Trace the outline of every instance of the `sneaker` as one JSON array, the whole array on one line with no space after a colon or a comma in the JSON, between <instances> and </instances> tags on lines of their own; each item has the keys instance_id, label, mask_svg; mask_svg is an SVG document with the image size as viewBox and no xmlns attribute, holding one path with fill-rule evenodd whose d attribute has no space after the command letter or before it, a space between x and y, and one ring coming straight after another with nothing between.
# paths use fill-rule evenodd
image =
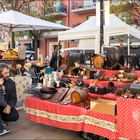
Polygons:
<instances>
[{"instance_id":1,"label":"sneaker","mask_svg":"<svg viewBox=\"0 0 140 140\"><path fill-rule=\"evenodd\" d=\"M8 123L3 123L3 127L6 128L8 125Z\"/></svg>"},{"instance_id":2,"label":"sneaker","mask_svg":"<svg viewBox=\"0 0 140 140\"><path fill-rule=\"evenodd\" d=\"M3 131L4 132L0 132L0 136L10 132L12 130L4 128Z\"/></svg>"}]
</instances>

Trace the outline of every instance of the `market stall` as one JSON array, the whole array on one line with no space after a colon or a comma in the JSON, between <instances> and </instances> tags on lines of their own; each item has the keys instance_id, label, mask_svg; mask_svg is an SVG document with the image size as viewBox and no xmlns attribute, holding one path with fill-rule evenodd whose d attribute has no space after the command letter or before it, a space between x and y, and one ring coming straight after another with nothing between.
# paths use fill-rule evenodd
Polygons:
<instances>
[{"instance_id":1,"label":"market stall","mask_svg":"<svg viewBox=\"0 0 140 140\"><path fill-rule=\"evenodd\" d=\"M58 35L58 40L61 41L78 40L79 40L79 48L90 48L94 49L96 54L99 54L100 42L100 26L97 25L97 20L96 16L90 18L89 19L76 27L70 30L61 32ZM109 46L109 37L113 36L126 35L131 35L136 38L140 39L140 37L138 36L140 33L140 31L133 27L129 25L124 22L119 18L113 14L110 14L109 19L109 24L104 27L104 46ZM128 55L130 55L130 41L129 39L127 46L128 44ZM85 45L80 45L83 44ZM80 43L81 42L83 43Z\"/></svg>"},{"instance_id":2,"label":"market stall","mask_svg":"<svg viewBox=\"0 0 140 140\"><path fill-rule=\"evenodd\" d=\"M13 39L12 32L22 31L33 30L50 30L52 29L61 30L59 29L63 30L68 29L70 28L59 24L58 24L44 20L29 16L24 14L17 11L11 10L4 12L0 14L0 28L4 28L8 29L8 30L10 34L10 48L13 48Z\"/></svg>"},{"instance_id":3,"label":"market stall","mask_svg":"<svg viewBox=\"0 0 140 140\"><path fill-rule=\"evenodd\" d=\"M138 120L139 114L136 108L134 109L135 106L139 106L139 96L134 96L136 95L130 96L132 94L127 91L130 87L130 92L135 90L139 90L139 84L133 86L131 91L131 84L139 81L139 71L135 71L134 75L132 72L132 76L129 81L122 81L122 74L126 77L126 73L122 70L118 71L103 70L102 73L111 78L113 75L119 76L111 80L117 88L118 87L115 93L110 93L104 92L104 88L107 88L110 80L105 81L96 79L84 79L83 74L83 83L87 85L92 85L94 82L93 89L95 86L95 93L93 92L87 91L87 96L85 96L84 88L79 84L80 87L75 86L73 82L77 82L78 78L74 77L69 78L71 81L70 87L60 87L60 85L55 89L55 93L53 93L53 96L48 94L50 96L42 96L46 93L44 91L50 92L48 87L54 88L50 81L50 75L45 75L48 80L44 82L42 87L34 87L33 90L35 96L31 96L26 98L25 102L27 117L30 121L32 121L60 128L77 131L82 131L99 135L108 138L108 139L131 138L135 135L135 139L139 137L139 128L136 124ZM137 126L133 132L133 126L131 125L128 126L126 120L130 123ZM53 72L53 74L55 81L59 82L55 73L55 77ZM35 94L36 90L40 92L40 94ZM100 92L96 92L99 87ZM122 89L126 89L124 88L128 89L123 92ZM122 71L121 76L119 75ZM137 75L138 77L133 77ZM67 76L65 82L67 81ZM37 95L39 97L34 97ZM128 118L132 118L131 120Z\"/></svg>"},{"instance_id":4,"label":"market stall","mask_svg":"<svg viewBox=\"0 0 140 140\"><path fill-rule=\"evenodd\" d=\"M27 97L26 100L26 108L27 118L31 121L48 125L54 126L60 128L77 131L82 131L89 132L102 136L106 137L110 139L115 139L117 138L116 121L116 116L113 116L105 114L94 112L87 110L83 108L71 105L63 105L56 103L50 102L45 100L45 101L35 97Z\"/></svg>"},{"instance_id":5,"label":"market stall","mask_svg":"<svg viewBox=\"0 0 140 140\"><path fill-rule=\"evenodd\" d=\"M128 139L138 139L139 137L139 113L138 113L140 103L139 100L122 98L118 98L117 101L117 115L114 116L96 112L71 105L63 105L56 103L51 102L42 100L36 97L27 97L26 100L26 108L27 118L31 121L44 124L49 125L60 128L77 131L82 131L91 133L95 134L111 139L127 138Z\"/></svg>"},{"instance_id":6,"label":"market stall","mask_svg":"<svg viewBox=\"0 0 140 140\"><path fill-rule=\"evenodd\" d=\"M26 96L26 91L27 87L31 85L32 83L32 81L30 77L26 76L16 76L14 77L10 77L15 83L16 84L17 98L19 100L23 100Z\"/></svg>"},{"instance_id":7,"label":"market stall","mask_svg":"<svg viewBox=\"0 0 140 140\"><path fill-rule=\"evenodd\" d=\"M24 61L19 59L26 59L25 58L25 53L26 49L24 45L24 48L23 48L20 45L18 48L18 53L16 51L12 49L16 47L14 46L13 45L13 39L12 32L22 31L31 30L52 30L50 29L62 30L69 29L69 27L68 27L51 22L44 20L29 16L24 14L17 11L12 10L8 10L10 11L2 12L0 15L0 28L3 29L3 28L7 30L10 34L10 50L7 45L7 50L3 50L6 52L3 52L3 60L2 58L1 62L5 62L9 64L13 63L12 64L13 69L15 69L16 65L19 64L23 65ZM20 55L21 54L23 54L24 57L21 58ZM23 49L19 49L20 48L22 48Z\"/></svg>"}]
</instances>

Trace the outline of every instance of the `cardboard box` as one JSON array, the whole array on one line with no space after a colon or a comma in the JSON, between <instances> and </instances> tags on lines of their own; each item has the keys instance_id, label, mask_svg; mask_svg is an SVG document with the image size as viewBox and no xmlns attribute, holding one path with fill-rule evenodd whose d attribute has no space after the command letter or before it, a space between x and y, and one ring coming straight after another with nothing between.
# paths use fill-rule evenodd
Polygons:
<instances>
[{"instance_id":1,"label":"cardboard box","mask_svg":"<svg viewBox=\"0 0 140 140\"><path fill-rule=\"evenodd\" d=\"M90 103L90 108L93 112L94 111L107 114L114 115L115 115L115 105L118 103L116 101L112 100L103 99L100 99L96 100L91 100Z\"/></svg>"}]
</instances>

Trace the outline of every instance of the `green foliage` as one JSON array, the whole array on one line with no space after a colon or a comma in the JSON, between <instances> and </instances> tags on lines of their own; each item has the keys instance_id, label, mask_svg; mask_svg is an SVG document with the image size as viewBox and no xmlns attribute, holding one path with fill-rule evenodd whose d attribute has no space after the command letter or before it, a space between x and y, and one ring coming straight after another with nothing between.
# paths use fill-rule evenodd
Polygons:
<instances>
[{"instance_id":1,"label":"green foliage","mask_svg":"<svg viewBox=\"0 0 140 140\"><path fill-rule=\"evenodd\" d=\"M125 5L121 3L118 5L111 5L111 13L115 13L118 17L120 13L126 12L126 5Z\"/></svg>"},{"instance_id":2,"label":"green foliage","mask_svg":"<svg viewBox=\"0 0 140 140\"><path fill-rule=\"evenodd\" d=\"M35 4L32 3L37 0L1 0L1 2L4 8L8 10L12 10L10 9L14 10L19 11L25 14L35 17L45 19L47 18L42 14L43 13L39 14L38 9L37 9ZM25 35L30 37L29 38L35 37L34 38L36 37L34 36L39 36L34 34L40 34L40 31L26 31L24 32L20 32L16 33L16 37L24 37ZM41 0L40 0L41 2L43 1ZM30 33L33 32L35 33Z\"/></svg>"},{"instance_id":3,"label":"green foliage","mask_svg":"<svg viewBox=\"0 0 140 140\"><path fill-rule=\"evenodd\" d=\"M119 4L117 5L111 5L111 13L113 13L118 16L127 23L129 24L133 24L132 16L135 14L132 12L137 11L135 12L139 13L138 15L140 15L140 4L137 0L121 0Z\"/></svg>"},{"instance_id":4,"label":"green foliage","mask_svg":"<svg viewBox=\"0 0 140 140\"><path fill-rule=\"evenodd\" d=\"M15 35L17 39L20 38L24 38L22 37L26 36L30 39L32 39L32 35L30 31L24 31L20 32L16 32Z\"/></svg>"},{"instance_id":5,"label":"green foliage","mask_svg":"<svg viewBox=\"0 0 140 140\"><path fill-rule=\"evenodd\" d=\"M130 25L134 22L132 20L131 18L131 14L128 12L124 12L120 14L123 21Z\"/></svg>"}]
</instances>

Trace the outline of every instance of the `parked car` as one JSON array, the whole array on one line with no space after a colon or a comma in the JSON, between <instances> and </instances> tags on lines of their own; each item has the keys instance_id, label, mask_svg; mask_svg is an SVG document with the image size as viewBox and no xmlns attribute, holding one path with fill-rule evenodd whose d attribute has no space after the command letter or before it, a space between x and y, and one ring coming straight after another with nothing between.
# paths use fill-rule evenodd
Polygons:
<instances>
[{"instance_id":1,"label":"parked car","mask_svg":"<svg viewBox=\"0 0 140 140\"><path fill-rule=\"evenodd\" d=\"M35 51L32 51L26 50L26 58L27 58L31 60L35 59Z\"/></svg>"}]
</instances>

